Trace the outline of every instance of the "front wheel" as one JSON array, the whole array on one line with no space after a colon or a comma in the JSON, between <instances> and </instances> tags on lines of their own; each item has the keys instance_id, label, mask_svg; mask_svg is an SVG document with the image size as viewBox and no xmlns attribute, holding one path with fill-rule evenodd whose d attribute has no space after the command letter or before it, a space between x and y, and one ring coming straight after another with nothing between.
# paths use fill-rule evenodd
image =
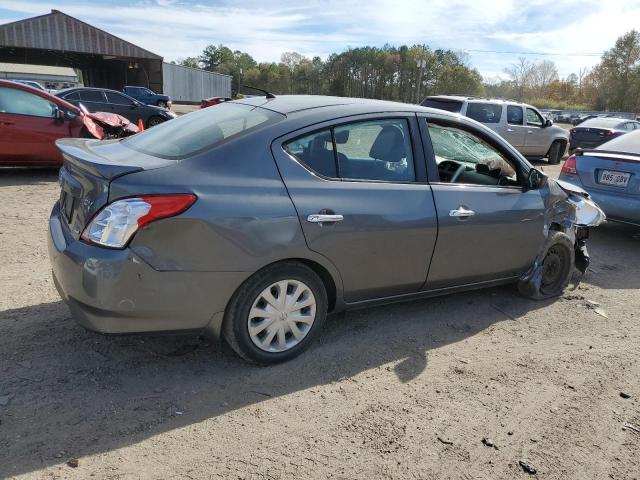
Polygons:
<instances>
[{"instance_id":1,"label":"front wheel","mask_svg":"<svg viewBox=\"0 0 640 480\"><path fill-rule=\"evenodd\" d=\"M147 121L147 125L146 128L150 128L164 122L164 118L163 120L162 118L157 116L152 116L154 117L150 117Z\"/></svg>"},{"instance_id":2,"label":"front wheel","mask_svg":"<svg viewBox=\"0 0 640 480\"><path fill-rule=\"evenodd\" d=\"M553 164L554 165L559 164L563 156L564 152L564 143L561 141L554 141L551 146L549 150L548 156L548 160L549 164Z\"/></svg>"},{"instance_id":3,"label":"front wheel","mask_svg":"<svg viewBox=\"0 0 640 480\"><path fill-rule=\"evenodd\" d=\"M326 290L320 278L306 265L296 262L281 262L258 272L248 279L233 296L226 311L223 329L224 337L229 344L240 356L249 361L264 365L273 364L289 360L302 353L319 333L326 317L328 304Z\"/></svg>"}]
</instances>

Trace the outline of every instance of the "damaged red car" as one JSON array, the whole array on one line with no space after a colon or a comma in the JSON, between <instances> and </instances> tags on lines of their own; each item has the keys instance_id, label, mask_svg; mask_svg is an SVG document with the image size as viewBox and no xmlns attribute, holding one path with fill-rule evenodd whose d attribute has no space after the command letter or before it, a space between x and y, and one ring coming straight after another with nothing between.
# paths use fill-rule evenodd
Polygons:
<instances>
[{"instance_id":1,"label":"damaged red car","mask_svg":"<svg viewBox=\"0 0 640 480\"><path fill-rule=\"evenodd\" d=\"M138 133L138 128L124 117L108 112L100 112L90 113L48 93L16 82L0 80L0 166L60 166L64 160L55 145L57 139L69 137L78 137L102 139L119 138Z\"/></svg>"}]
</instances>

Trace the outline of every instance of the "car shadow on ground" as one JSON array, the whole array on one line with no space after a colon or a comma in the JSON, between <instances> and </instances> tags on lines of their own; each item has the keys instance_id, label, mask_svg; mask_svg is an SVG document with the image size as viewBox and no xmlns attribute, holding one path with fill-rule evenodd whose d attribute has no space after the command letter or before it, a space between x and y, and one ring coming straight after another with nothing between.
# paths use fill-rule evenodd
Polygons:
<instances>
[{"instance_id":1,"label":"car shadow on ground","mask_svg":"<svg viewBox=\"0 0 640 480\"><path fill-rule=\"evenodd\" d=\"M0 187L7 186L21 186L47 184L57 180L59 168L49 167L31 167L27 168L17 167L0 167Z\"/></svg>"},{"instance_id":2,"label":"car shadow on ground","mask_svg":"<svg viewBox=\"0 0 640 480\"><path fill-rule=\"evenodd\" d=\"M429 351L479 334L498 322L512 322L527 312L547 306L551 301L537 302L521 299L512 285L492 289L357 311L330 317L320 339L302 356L287 363L271 367L257 367L240 360L222 343L211 344L196 336L104 336L85 331L71 320L66 304L55 302L0 312L0 401L0 447L0 477L22 474L60 463L69 458L101 453L139 442L153 435L193 424L271 399L355 376L367 370L386 367L399 382L410 382L427 369Z\"/></svg>"}]
</instances>

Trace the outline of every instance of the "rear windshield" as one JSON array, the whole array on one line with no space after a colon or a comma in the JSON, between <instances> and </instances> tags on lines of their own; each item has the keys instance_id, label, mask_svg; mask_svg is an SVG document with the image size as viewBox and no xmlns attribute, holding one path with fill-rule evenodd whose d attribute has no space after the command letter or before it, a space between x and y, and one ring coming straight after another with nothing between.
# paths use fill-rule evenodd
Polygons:
<instances>
[{"instance_id":1,"label":"rear windshield","mask_svg":"<svg viewBox=\"0 0 640 480\"><path fill-rule=\"evenodd\" d=\"M236 103L225 103L194 112L163 123L131 137L123 141L123 145L146 154L169 159L179 159L187 157L208 149L223 141L248 132L258 127L283 119L284 115L258 107Z\"/></svg>"},{"instance_id":2,"label":"rear windshield","mask_svg":"<svg viewBox=\"0 0 640 480\"><path fill-rule=\"evenodd\" d=\"M422 106L443 110L456 113L460 113L462 106L462 101L455 101L440 99L429 99L429 98L422 102Z\"/></svg>"},{"instance_id":3,"label":"rear windshield","mask_svg":"<svg viewBox=\"0 0 640 480\"><path fill-rule=\"evenodd\" d=\"M579 127L595 127L614 128L618 127L622 123L626 121L619 118L609 118L595 117L597 118L592 118L585 121L579 124Z\"/></svg>"}]
</instances>

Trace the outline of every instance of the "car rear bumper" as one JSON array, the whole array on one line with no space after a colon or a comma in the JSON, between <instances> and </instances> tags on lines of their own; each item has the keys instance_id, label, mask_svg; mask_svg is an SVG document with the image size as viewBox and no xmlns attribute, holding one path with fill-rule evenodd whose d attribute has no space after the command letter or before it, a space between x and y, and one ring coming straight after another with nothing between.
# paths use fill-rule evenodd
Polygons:
<instances>
[{"instance_id":1,"label":"car rear bumper","mask_svg":"<svg viewBox=\"0 0 640 480\"><path fill-rule=\"evenodd\" d=\"M572 151L576 149L577 148L588 149L595 148L605 142L603 141L605 140L592 142L575 140L576 139L570 139L569 144L569 150Z\"/></svg>"},{"instance_id":2,"label":"car rear bumper","mask_svg":"<svg viewBox=\"0 0 640 480\"><path fill-rule=\"evenodd\" d=\"M587 187L585 187L577 176L561 174L559 179L580 187L587 191L598 205L606 214L608 220L616 221L640 225L640 197L634 197L627 195L622 195L615 192L611 193Z\"/></svg>"},{"instance_id":3,"label":"car rear bumper","mask_svg":"<svg viewBox=\"0 0 640 480\"><path fill-rule=\"evenodd\" d=\"M218 336L226 304L238 286L250 275L246 272L208 272L158 271L128 249L121 250L107 249L87 244L73 239L59 214L59 208L57 202L51 213L49 224L48 247L54 282L61 297L68 304L75 319L87 329L103 333L123 333L204 331Z\"/></svg>"}]
</instances>

